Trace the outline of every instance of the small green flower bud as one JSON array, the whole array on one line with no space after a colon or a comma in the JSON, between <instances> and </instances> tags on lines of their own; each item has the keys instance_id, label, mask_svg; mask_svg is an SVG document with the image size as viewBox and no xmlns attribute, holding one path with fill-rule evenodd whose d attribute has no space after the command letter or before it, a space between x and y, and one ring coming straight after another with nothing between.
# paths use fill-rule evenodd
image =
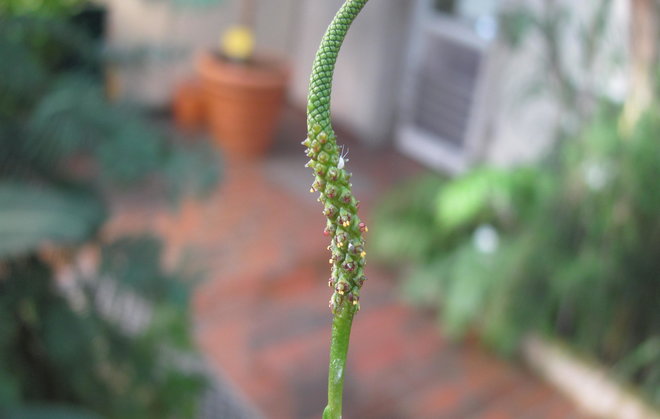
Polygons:
<instances>
[{"instance_id":1,"label":"small green flower bud","mask_svg":"<svg viewBox=\"0 0 660 419\"><path fill-rule=\"evenodd\" d=\"M347 299L351 304L356 305L358 304L359 300L359 296L356 291L352 291L347 295ZM353 289L355 290L357 288Z\"/></svg>"},{"instance_id":2,"label":"small green flower bud","mask_svg":"<svg viewBox=\"0 0 660 419\"><path fill-rule=\"evenodd\" d=\"M351 288L348 282L344 280L339 280L335 285L335 289L338 294L342 295L347 294L350 290Z\"/></svg>"},{"instance_id":3,"label":"small green flower bud","mask_svg":"<svg viewBox=\"0 0 660 419\"><path fill-rule=\"evenodd\" d=\"M345 228L349 227L351 222L351 215L344 208L340 208L338 220L337 220L340 225Z\"/></svg>"},{"instance_id":4,"label":"small green flower bud","mask_svg":"<svg viewBox=\"0 0 660 419\"><path fill-rule=\"evenodd\" d=\"M343 269L348 272L352 272L355 270L356 266L354 262L350 261L351 262L345 262L342 266Z\"/></svg>"},{"instance_id":5,"label":"small green flower bud","mask_svg":"<svg viewBox=\"0 0 660 419\"><path fill-rule=\"evenodd\" d=\"M346 204L349 204L353 198L351 193L349 192L345 192L341 197L341 201Z\"/></svg>"},{"instance_id":6,"label":"small green flower bud","mask_svg":"<svg viewBox=\"0 0 660 419\"><path fill-rule=\"evenodd\" d=\"M335 305L336 306L340 306L344 299L344 297L343 295L336 292L333 294L333 298Z\"/></svg>"},{"instance_id":7,"label":"small green flower bud","mask_svg":"<svg viewBox=\"0 0 660 419\"><path fill-rule=\"evenodd\" d=\"M315 190L317 190L321 191L325 189L325 185L327 184L325 182L322 178L318 177L317 176L312 186Z\"/></svg>"},{"instance_id":8,"label":"small green flower bud","mask_svg":"<svg viewBox=\"0 0 660 419\"><path fill-rule=\"evenodd\" d=\"M325 216L331 219L333 219L337 216L338 210L337 212L337 207L331 204L329 204L325 206L324 212L323 212Z\"/></svg>"},{"instance_id":9,"label":"small green flower bud","mask_svg":"<svg viewBox=\"0 0 660 419\"><path fill-rule=\"evenodd\" d=\"M337 227L331 220L327 220L326 223L326 231L330 232L331 235L334 235L337 229Z\"/></svg>"},{"instance_id":10,"label":"small green flower bud","mask_svg":"<svg viewBox=\"0 0 660 419\"><path fill-rule=\"evenodd\" d=\"M335 234L335 241L340 248L347 244L348 238L348 234L339 228L338 228Z\"/></svg>"},{"instance_id":11,"label":"small green flower bud","mask_svg":"<svg viewBox=\"0 0 660 419\"><path fill-rule=\"evenodd\" d=\"M339 170L334 167L330 167L328 170L328 176L329 180L333 181L337 181L339 176Z\"/></svg>"},{"instance_id":12,"label":"small green flower bud","mask_svg":"<svg viewBox=\"0 0 660 419\"><path fill-rule=\"evenodd\" d=\"M357 255L361 255L364 250L363 246L361 245L354 246L352 242L349 247L349 250L352 254Z\"/></svg>"},{"instance_id":13,"label":"small green flower bud","mask_svg":"<svg viewBox=\"0 0 660 419\"><path fill-rule=\"evenodd\" d=\"M326 166L322 164L317 162L315 168L316 173L317 175L322 177L325 175L326 171Z\"/></svg>"},{"instance_id":14,"label":"small green flower bud","mask_svg":"<svg viewBox=\"0 0 660 419\"><path fill-rule=\"evenodd\" d=\"M337 195L338 192L337 187L331 184L327 186L327 187L325 190L325 194L328 198L333 199L335 199Z\"/></svg>"}]
</instances>

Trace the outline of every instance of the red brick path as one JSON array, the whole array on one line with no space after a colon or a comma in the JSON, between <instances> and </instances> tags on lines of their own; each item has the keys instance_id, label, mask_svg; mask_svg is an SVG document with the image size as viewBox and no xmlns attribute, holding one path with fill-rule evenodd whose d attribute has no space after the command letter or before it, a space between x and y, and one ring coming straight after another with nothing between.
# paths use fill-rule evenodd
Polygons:
<instances>
[{"instance_id":1,"label":"red brick path","mask_svg":"<svg viewBox=\"0 0 660 419\"><path fill-rule=\"evenodd\" d=\"M186 203L176 216L163 211L141 213L135 210L120 218L122 227L139 228L146 223L166 237L172 258L181 254L185 246L192 245L198 262L207 267L207 280L198 289L195 300L196 332L200 346L214 368L228 378L266 418L318 418L324 406L331 316L326 304L331 292L326 285L329 270L320 204L307 191L312 175L303 168L305 159L300 147L289 144L290 151L261 163L228 163L221 183L215 193L203 203ZM355 319L349 355L345 388L345 418L579 418L569 403L541 382L518 367L501 360L474 344L454 344L442 338L432 317L400 303L392 276L372 263L367 266L368 279L362 294L362 310ZM369 209L377 195L397 177L416 170L411 163L391 152L377 152L371 157L357 147L351 153L349 166L354 172L356 193L364 200L363 215L369 221Z\"/></svg>"}]
</instances>

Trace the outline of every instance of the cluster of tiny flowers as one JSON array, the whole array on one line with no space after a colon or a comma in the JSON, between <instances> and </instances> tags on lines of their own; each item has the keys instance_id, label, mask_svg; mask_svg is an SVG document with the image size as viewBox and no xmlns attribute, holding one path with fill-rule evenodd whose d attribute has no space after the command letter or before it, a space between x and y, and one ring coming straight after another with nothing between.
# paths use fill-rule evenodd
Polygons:
<instances>
[{"instance_id":1,"label":"cluster of tiny flowers","mask_svg":"<svg viewBox=\"0 0 660 419\"><path fill-rule=\"evenodd\" d=\"M332 252L329 261L332 266L328 284L334 291L330 299L329 306L334 314L345 304L355 305L359 311L359 292L366 278L364 274L365 256L363 233L367 232L368 228L359 218L357 214L359 203L352 194L350 180L351 174L344 169L345 162L339 151L334 135L330 136L317 125L311 127L310 135L301 143L307 147L307 154L310 159L306 166L313 169L315 177L310 192L320 191L319 201L324 205L323 213L327 219L323 234L331 238L331 242L327 249Z\"/></svg>"}]
</instances>

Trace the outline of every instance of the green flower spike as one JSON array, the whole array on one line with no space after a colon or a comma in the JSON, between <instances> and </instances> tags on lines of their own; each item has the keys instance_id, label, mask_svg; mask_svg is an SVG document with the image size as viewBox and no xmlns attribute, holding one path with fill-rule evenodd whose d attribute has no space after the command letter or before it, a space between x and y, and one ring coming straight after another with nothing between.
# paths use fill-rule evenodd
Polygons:
<instances>
[{"instance_id":1,"label":"green flower spike","mask_svg":"<svg viewBox=\"0 0 660 419\"><path fill-rule=\"evenodd\" d=\"M340 47L352 22L368 0L346 0L327 29L315 58L309 88L307 125L308 137L302 142L307 148L306 155L311 158L307 164L314 172L315 178L310 191L320 191L319 201L324 205L323 213L328 220L323 234L332 238L328 248L331 252L331 277L328 282L333 291L329 304L333 317L328 384L328 404L323 413L323 419L341 419L343 383L345 374L346 359L353 317L360 307L360 289L366 279L364 275L365 255L363 234L369 230L358 216L357 211L359 204L352 192L351 174L346 171L346 156L341 155L331 123L330 114L330 102L333 72Z\"/></svg>"}]
</instances>

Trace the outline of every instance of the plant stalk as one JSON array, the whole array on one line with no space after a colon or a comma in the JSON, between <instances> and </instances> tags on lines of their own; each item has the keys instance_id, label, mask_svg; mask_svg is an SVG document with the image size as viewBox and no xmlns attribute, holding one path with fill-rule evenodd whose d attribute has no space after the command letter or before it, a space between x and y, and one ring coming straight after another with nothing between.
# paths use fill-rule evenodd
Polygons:
<instances>
[{"instance_id":1,"label":"plant stalk","mask_svg":"<svg viewBox=\"0 0 660 419\"><path fill-rule=\"evenodd\" d=\"M322 40L316 55L311 76L307 110L308 136L303 142L310 160L306 165L314 170L315 180L309 192L320 191L319 201L325 206L323 212L327 219L324 234L332 239L328 248L331 252L331 274L328 284L334 290L329 304L333 315L328 384L328 404L323 413L323 419L339 419L342 415L342 401L346 362L352 322L355 314L359 309L360 290L366 278L364 274L365 257L363 233L369 231L358 215L359 201L354 197L350 181L351 175L348 171L331 125L330 106L332 79L337 56L350 25L365 5L368 0L346 0L330 24Z\"/></svg>"},{"instance_id":2,"label":"plant stalk","mask_svg":"<svg viewBox=\"0 0 660 419\"><path fill-rule=\"evenodd\" d=\"M342 410L343 387L347 355L353 318L357 310L352 306L346 306L336 313L333 318L330 354L330 360L328 380L328 403L323 413L323 419L334 419L341 418Z\"/></svg>"}]
</instances>

